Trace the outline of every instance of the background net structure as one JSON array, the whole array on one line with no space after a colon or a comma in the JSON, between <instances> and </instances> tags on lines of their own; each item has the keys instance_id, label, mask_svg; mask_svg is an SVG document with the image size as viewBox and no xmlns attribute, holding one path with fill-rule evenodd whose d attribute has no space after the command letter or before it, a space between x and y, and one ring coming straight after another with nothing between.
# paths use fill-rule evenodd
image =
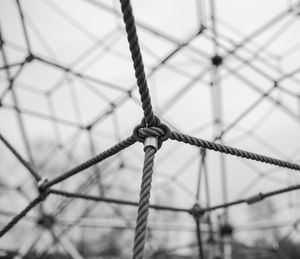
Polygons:
<instances>
[{"instance_id":1,"label":"background net structure","mask_svg":"<svg viewBox=\"0 0 300 259\"><path fill-rule=\"evenodd\" d=\"M228 2L208 1L133 2L133 8L129 0L103 2L92 0L64 1L16 1L2 1L0 30L1 62L0 66L1 170L1 213L0 247L2 252L11 253L13 258L24 258L34 251L36 258L46 258L50 254L57 253L55 257L88 258L196 258L236 258L255 254L255 258L289 257L279 244L291 238L297 239L299 203L296 190L300 189L298 176L299 136L300 100L298 66L300 44L297 40L300 2L281 1L265 9L257 2L246 4ZM252 241L262 236L272 245L270 249L257 250Z\"/></svg>"}]
</instances>

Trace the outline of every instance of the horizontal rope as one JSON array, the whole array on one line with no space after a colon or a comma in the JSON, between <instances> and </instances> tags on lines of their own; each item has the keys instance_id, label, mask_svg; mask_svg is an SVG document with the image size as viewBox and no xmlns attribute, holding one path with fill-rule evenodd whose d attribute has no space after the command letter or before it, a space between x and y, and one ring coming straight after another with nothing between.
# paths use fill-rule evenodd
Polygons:
<instances>
[{"instance_id":1,"label":"horizontal rope","mask_svg":"<svg viewBox=\"0 0 300 259\"><path fill-rule=\"evenodd\" d=\"M112 198L95 196L91 195L75 193L68 192L55 189L50 189L48 193L63 196L69 198L76 198L93 201L98 202L111 203L123 205L133 206L137 207L138 206L138 202L116 199ZM150 208L156 210L168 211L179 212L189 212L189 209L173 207L160 205L150 205Z\"/></svg>"},{"instance_id":2,"label":"horizontal rope","mask_svg":"<svg viewBox=\"0 0 300 259\"><path fill-rule=\"evenodd\" d=\"M114 155L124 149L134 144L136 141L135 137L131 136L117 144L109 149L103 152L89 160L81 164L50 181L43 186L44 188L48 188L84 170Z\"/></svg>"},{"instance_id":3,"label":"horizontal rope","mask_svg":"<svg viewBox=\"0 0 300 259\"><path fill-rule=\"evenodd\" d=\"M171 130L170 139L174 140L195 146L212 150L231 155L261 162L269 164L294 170L300 171L300 165L293 163L266 156L239 149L224 145L209 141L197 138L177 132Z\"/></svg>"}]
</instances>

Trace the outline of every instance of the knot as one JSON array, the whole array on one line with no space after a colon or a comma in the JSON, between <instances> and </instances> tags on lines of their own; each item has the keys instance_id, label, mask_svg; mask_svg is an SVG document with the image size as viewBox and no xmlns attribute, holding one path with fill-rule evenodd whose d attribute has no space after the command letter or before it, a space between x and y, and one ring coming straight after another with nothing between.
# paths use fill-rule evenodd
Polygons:
<instances>
[{"instance_id":1,"label":"knot","mask_svg":"<svg viewBox=\"0 0 300 259\"><path fill-rule=\"evenodd\" d=\"M193 207L189 210L189 212L195 219L199 219L200 217L204 215L204 211L203 211L198 203L195 203Z\"/></svg>"},{"instance_id":2,"label":"knot","mask_svg":"<svg viewBox=\"0 0 300 259\"><path fill-rule=\"evenodd\" d=\"M163 129L158 127L147 127L145 128L139 128L137 133L138 135L141 139L145 139L147 137L153 137L160 138L164 137L165 133Z\"/></svg>"},{"instance_id":3,"label":"knot","mask_svg":"<svg viewBox=\"0 0 300 259\"><path fill-rule=\"evenodd\" d=\"M216 241L212 233L210 233L208 238L207 239L207 243L210 244L216 244Z\"/></svg>"},{"instance_id":4,"label":"knot","mask_svg":"<svg viewBox=\"0 0 300 259\"><path fill-rule=\"evenodd\" d=\"M248 205L250 205L259 201L263 200L265 198L263 194L261 193L258 194L253 196L252 196L246 199L245 200Z\"/></svg>"},{"instance_id":5,"label":"knot","mask_svg":"<svg viewBox=\"0 0 300 259\"><path fill-rule=\"evenodd\" d=\"M37 220L37 224L45 228L46 229L50 229L54 226L55 222L55 217L53 215L49 214L45 214L43 213Z\"/></svg>"},{"instance_id":6,"label":"knot","mask_svg":"<svg viewBox=\"0 0 300 259\"><path fill-rule=\"evenodd\" d=\"M211 60L212 64L216 67L220 66L223 62L223 58L220 56L218 55L216 55L212 57Z\"/></svg>"},{"instance_id":7,"label":"knot","mask_svg":"<svg viewBox=\"0 0 300 259\"><path fill-rule=\"evenodd\" d=\"M234 230L232 226L228 223L224 223L226 224L221 225L219 230L222 237L229 236L231 236Z\"/></svg>"},{"instance_id":8,"label":"knot","mask_svg":"<svg viewBox=\"0 0 300 259\"><path fill-rule=\"evenodd\" d=\"M133 135L136 139L136 140L140 142L145 143L146 138L156 138L158 143L158 150L161 146L163 142L167 140L170 136L170 130L168 126L160 122L159 118L155 115L155 125L150 127L147 127L144 118L141 123L135 127L133 131Z\"/></svg>"},{"instance_id":9,"label":"knot","mask_svg":"<svg viewBox=\"0 0 300 259\"><path fill-rule=\"evenodd\" d=\"M37 183L40 196L39 194L39 196L42 202L43 201L47 198L47 197L49 193L49 189L46 186L46 185L48 181L45 177L44 179L42 179Z\"/></svg>"},{"instance_id":10,"label":"knot","mask_svg":"<svg viewBox=\"0 0 300 259\"><path fill-rule=\"evenodd\" d=\"M35 57L32 53L30 54L25 58L25 62L28 63L29 63L35 59Z\"/></svg>"}]
</instances>

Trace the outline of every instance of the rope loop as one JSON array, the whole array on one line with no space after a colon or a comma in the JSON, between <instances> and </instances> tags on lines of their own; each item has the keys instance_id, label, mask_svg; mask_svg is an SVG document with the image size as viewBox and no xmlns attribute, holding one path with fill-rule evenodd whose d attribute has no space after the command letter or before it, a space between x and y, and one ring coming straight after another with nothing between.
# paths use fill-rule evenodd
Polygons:
<instances>
[{"instance_id":1,"label":"rope loop","mask_svg":"<svg viewBox=\"0 0 300 259\"><path fill-rule=\"evenodd\" d=\"M170 136L170 129L167 125L163 124L157 116L155 116L155 125L150 127L146 125L145 119L143 118L140 124L135 127L133 131L133 135L137 141L144 143L146 138L150 137L154 137L157 138L158 142L158 149L162 146L162 142L166 141Z\"/></svg>"}]
</instances>

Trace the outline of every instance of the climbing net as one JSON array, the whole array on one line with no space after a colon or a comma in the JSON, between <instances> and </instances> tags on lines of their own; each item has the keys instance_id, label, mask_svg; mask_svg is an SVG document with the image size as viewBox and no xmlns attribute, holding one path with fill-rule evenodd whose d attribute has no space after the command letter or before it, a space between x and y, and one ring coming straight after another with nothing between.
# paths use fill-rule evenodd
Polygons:
<instances>
[{"instance_id":1,"label":"climbing net","mask_svg":"<svg viewBox=\"0 0 300 259\"><path fill-rule=\"evenodd\" d=\"M220 226L223 244L233 231L227 209L240 204L252 204L273 196L300 189L300 184L291 184L286 187L263 192L229 201L227 197L226 168L224 154L296 171L300 171L300 165L289 161L289 156L285 159L279 159L237 148L224 144L224 137L265 100L299 123L299 116L288 104L273 94L278 93L298 101L299 95L292 88L300 81L296 78L299 68L289 72L280 70L266 56L272 55L265 50L268 46L259 46L254 50L248 46L254 39L278 22L289 17L293 17L269 38L268 42L274 41L291 22L297 19L299 3L293 3L285 10L238 43L231 40L217 31L214 1L212 1L210 23L206 25L203 13L204 8L200 1L196 1L200 16L197 31L185 41L179 41L164 33L134 19L130 0L121 0L121 13L116 7L92 0L85 2L113 16L122 16L125 25L125 29L136 79L136 83L129 88L123 87L109 79L100 79L75 68L102 45L104 51L87 62L89 66L107 52L112 52L121 59L128 61L127 56L113 49L115 33L124 33L124 25L119 25L106 35L105 39L100 39L52 1L47 2L47 6L65 19L74 27L94 41L93 45L82 53L67 66L45 55L41 55L33 50L32 40L28 29L30 23L31 33L48 52L51 57L55 56L52 50L23 9L21 1L17 0L15 8L20 19L25 44L25 48L6 39L4 31L1 27L0 38L2 60L1 75L4 87L1 91L0 101L2 110L13 110L16 116L27 158L22 155L5 134L0 133L0 140L31 175L38 194L24 209L13 217L0 231L0 238L5 236L18 222L27 218L30 211L38 206L40 215L37 222L52 233L55 244L60 242L62 237L70 228L58 235L51 229L58 223L59 213L65 210L73 198L121 206L129 206L138 208L135 230L132 258L144 258L144 252L147 239L148 219L149 210L188 214L194 220L197 240L196 245L200 258L204 258L203 233L213 235L210 213L216 210L224 209L224 221ZM175 206L150 203L150 198L155 155L172 141L181 143L178 149L184 144L196 147L200 161L200 168L197 180L197 189L192 206ZM167 110L198 82L207 80L213 94L214 126L215 135L211 141L185 134L164 117ZM131 168L121 155L121 151L129 149L138 142L144 143L144 159L139 199L138 203L131 199L119 199L108 196L101 176L106 169L99 167L99 163L109 162L103 166L108 167L113 158L120 159L119 172L125 167ZM77 138L78 132L87 132L92 157L84 162L55 176L49 173L46 178L42 172L51 157L64 148L61 125L77 130L70 140ZM110 135L96 127L109 116L113 117L119 107L129 101L137 105L141 104L143 115L141 122L130 129L129 137L122 140L118 132L122 125L115 121L114 129L120 142L98 154L93 135L101 134L108 139ZM230 123L224 128L220 87L221 79L231 74L261 96L247 107ZM172 71L189 79L187 83L167 101L157 114L154 110L147 81L166 66ZM29 141L28 130L25 120L26 115L52 122L57 142L48 156L44 157L42 162L37 164ZM207 153L211 151L219 152L222 174L223 202L218 205L210 205L206 163ZM156 61L154 66L145 68L141 51L141 46L156 58L156 54L138 41L137 27L176 46ZM23 82L27 78L21 75L26 73L26 67L38 64L51 67L52 73L63 72L64 76L47 89L42 91ZM79 94L74 91L75 82L79 82L96 95L106 104L105 109L92 120L86 123L80 114L80 99L84 97L83 93ZM72 97L72 106L76 113L77 122L57 116L53 103L53 99L64 84L68 86ZM21 90L43 96L46 100L50 114L45 114L37 110L33 111L22 106L22 98L18 98ZM209 60L209 65L195 75L171 63L179 53L186 51L187 58L197 64ZM70 178L93 167L95 170L93 175L84 179L80 186L72 187L73 191L66 191L62 188L54 188ZM244 67L257 74L263 82L267 81L270 87L266 90L244 75L247 71L239 72ZM64 198L55 211L47 214L42 205L52 197ZM213 55L208 54L194 42L202 37L214 44ZM26 54L22 61L10 61L10 50ZM201 202L201 173L206 181L206 203ZM93 206L86 209L80 217L72 222L69 227L80 225L80 220L91 213ZM73 258L81 258L70 243L62 243ZM234 69L228 66L227 60L233 57L240 63L238 67ZM88 187L95 183L99 188L99 194L88 193ZM210 229L205 232L201 228L204 218ZM113 102L104 94L108 92L117 97ZM260 68L261 64L273 71L269 73ZM211 81L204 78L209 71L212 75ZM224 66L228 74L223 75L220 71ZM71 156L75 147L71 147L67 156ZM179 171L185 171L189 164L185 164ZM260 173L260 178L267 177L267 173ZM129 112L122 116L125 123ZM274 77L274 70L282 76ZM15 188L20 192L24 191L19 186ZM21 256L28 252L20 251ZM190 111L196 113L194 106ZM64 96L60 102L64 105ZM188 114L195 120L195 115ZM176 176L168 179L176 180ZM262 56L262 51L268 54ZM245 58L246 53L251 57ZM298 220L292 223L297 224Z\"/></svg>"}]
</instances>

